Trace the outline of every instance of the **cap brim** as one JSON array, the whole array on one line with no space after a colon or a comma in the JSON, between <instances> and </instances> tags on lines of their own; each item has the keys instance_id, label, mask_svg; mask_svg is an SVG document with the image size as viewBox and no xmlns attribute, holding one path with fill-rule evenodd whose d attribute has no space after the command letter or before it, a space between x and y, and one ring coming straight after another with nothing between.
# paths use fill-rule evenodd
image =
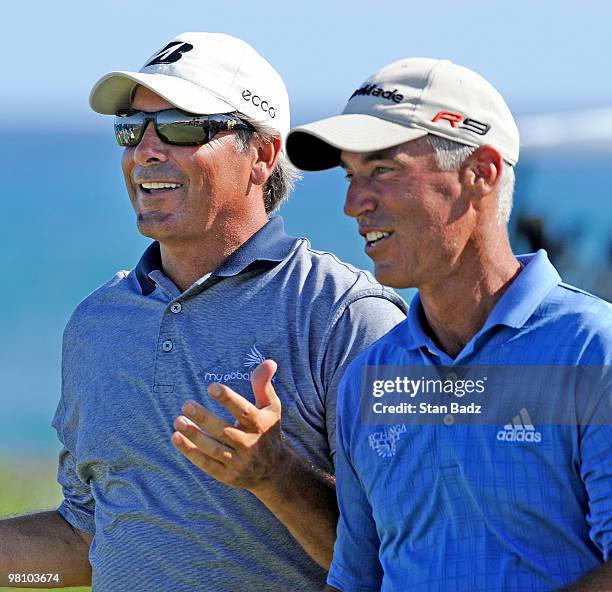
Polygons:
<instances>
[{"instance_id":1,"label":"cap brim","mask_svg":"<svg viewBox=\"0 0 612 592\"><path fill-rule=\"evenodd\" d=\"M286 152L293 165L305 171L316 171L332 168L340 164L340 155L341 151L356 152L369 152L384 149L425 136L429 132L420 128L413 128L398 124L369 115L359 114L344 114L291 129L286 141Z\"/></svg>"},{"instance_id":2,"label":"cap brim","mask_svg":"<svg viewBox=\"0 0 612 592\"><path fill-rule=\"evenodd\" d=\"M132 94L135 85L141 85L151 90L174 106L188 112L200 114L226 113L238 110L234 106L219 98L206 89L191 82L174 76L159 74L149 74L137 72L116 71L103 76L94 86L90 94L89 100L91 108L95 111L102 114L115 114L119 109L131 108Z\"/></svg>"}]
</instances>

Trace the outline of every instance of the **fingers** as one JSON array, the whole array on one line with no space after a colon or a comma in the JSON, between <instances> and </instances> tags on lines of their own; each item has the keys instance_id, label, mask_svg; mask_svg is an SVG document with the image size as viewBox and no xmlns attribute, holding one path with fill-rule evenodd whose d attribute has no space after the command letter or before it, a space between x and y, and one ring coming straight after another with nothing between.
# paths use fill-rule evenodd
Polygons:
<instances>
[{"instance_id":1,"label":"fingers","mask_svg":"<svg viewBox=\"0 0 612 592\"><path fill-rule=\"evenodd\" d=\"M239 425L249 431L256 431L258 427L258 416L259 410L251 403L246 399L228 387L218 383L211 383L208 388L209 395L226 408L236 419Z\"/></svg>"},{"instance_id":2,"label":"fingers","mask_svg":"<svg viewBox=\"0 0 612 592\"><path fill-rule=\"evenodd\" d=\"M180 453L196 466L218 480L224 472L225 468L223 464L217 460L205 454L186 437L179 432L174 432L170 440Z\"/></svg>"},{"instance_id":3,"label":"fingers","mask_svg":"<svg viewBox=\"0 0 612 592\"><path fill-rule=\"evenodd\" d=\"M195 423L202 427L216 439L231 445L231 440L235 439L237 430L229 424L201 405L194 401L187 401L182 407L183 413Z\"/></svg>"},{"instance_id":4,"label":"fingers","mask_svg":"<svg viewBox=\"0 0 612 592\"><path fill-rule=\"evenodd\" d=\"M261 409L265 407L280 414L281 404L279 399L272 384L272 379L277 369L277 363L269 359L257 366L252 375L251 381L256 401L257 408Z\"/></svg>"},{"instance_id":5,"label":"fingers","mask_svg":"<svg viewBox=\"0 0 612 592\"><path fill-rule=\"evenodd\" d=\"M234 451L230 446L213 438L205 433L196 425L186 417L180 416L174 421L174 426L182 436L188 440L184 447L178 449L182 452L193 452L192 447L196 448L205 455L221 463L227 462L232 460ZM183 440L177 439L178 444ZM186 455L191 461L191 456ZM193 456L199 456L194 454Z\"/></svg>"},{"instance_id":6,"label":"fingers","mask_svg":"<svg viewBox=\"0 0 612 592\"><path fill-rule=\"evenodd\" d=\"M208 388L209 395L221 405L237 420L236 429L194 401L188 401L183 407L183 412L217 439L226 443L242 442L241 431L260 433L266 430L270 423L270 417L275 422L280 420L281 410L281 403L272 384L272 380L277 369L276 363L272 360L266 360L254 370L251 380L256 402L256 406L227 386L219 383L211 383Z\"/></svg>"}]
</instances>

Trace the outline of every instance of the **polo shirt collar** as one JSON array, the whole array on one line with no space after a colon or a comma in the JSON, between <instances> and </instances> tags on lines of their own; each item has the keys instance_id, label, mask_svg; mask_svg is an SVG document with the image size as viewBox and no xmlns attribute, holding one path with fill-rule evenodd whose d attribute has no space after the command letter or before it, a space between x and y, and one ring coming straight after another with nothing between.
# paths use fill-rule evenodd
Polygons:
<instances>
[{"instance_id":1,"label":"polo shirt collar","mask_svg":"<svg viewBox=\"0 0 612 592\"><path fill-rule=\"evenodd\" d=\"M521 272L506 291L491 312L482 330L483 332L494 326L499 324L520 329L532 315L552 289L561 282L561 278L548 258L545 250L541 249L534 253L516 257L524 267Z\"/></svg>"},{"instance_id":2,"label":"polo shirt collar","mask_svg":"<svg viewBox=\"0 0 612 592\"><path fill-rule=\"evenodd\" d=\"M283 221L280 216L275 216L268 221L266 225L251 237L210 275L221 278L234 276L239 274L256 262L269 262L278 263L285 259L295 244L296 239L285 234ZM161 257L159 244L157 240L146 249L135 269L135 274L143 295L148 295L154 291L156 285L149 275L154 271L162 269Z\"/></svg>"},{"instance_id":3,"label":"polo shirt collar","mask_svg":"<svg viewBox=\"0 0 612 592\"><path fill-rule=\"evenodd\" d=\"M159 244L156 240L146 249L135 269L135 274L143 295L148 295L154 291L156 284L149 278L149 274L155 270L161 270L161 257Z\"/></svg>"},{"instance_id":4,"label":"polo shirt collar","mask_svg":"<svg viewBox=\"0 0 612 592\"><path fill-rule=\"evenodd\" d=\"M521 272L495 305L481 330L471 339L462 352L461 357L473 350L473 344L483 334L498 325L504 325L515 328L521 328L532 315L550 291L561 282L560 276L549 260L546 251L542 249L533 254L521 255L516 257L524 267ZM411 350L425 347L435 352L440 350L424 329L425 316L419 293L412 299L406 323L406 329L404 346Z\"/></svg>"}]
</instances>

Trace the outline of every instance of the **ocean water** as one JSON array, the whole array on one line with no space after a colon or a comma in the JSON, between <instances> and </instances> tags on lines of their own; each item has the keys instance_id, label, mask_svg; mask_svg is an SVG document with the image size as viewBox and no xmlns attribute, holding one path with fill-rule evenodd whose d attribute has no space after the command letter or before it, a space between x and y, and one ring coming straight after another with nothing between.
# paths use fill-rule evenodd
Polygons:
<instances>
[{"instance_id":1,"label":"ocean water","mask_svg":"<svg viewBox=\"0 0 612 592\"><path fill-rule=\"evenodd\" d=\"M50 422L59 396L61 339L63 327L76 304L120 269L132 268L149 241L138 235L120 171L120 152L110 133L75 132L70 134L46 133L19 137L11 133L0 138L0 150L4 173L0 202L0 260L4 273L0 295L0 457L53 455L58 448ZM513 241L519 253L530 249L527 241L516 234L516 219L542 220L548 242L555 247L555 261L568 281L610 297L612 290L610 267L612 231L611 189L612 161L608 156L537 155L525 158L517 171L516 207L513 216ZM281 211L288 233L308 237L315 248L335 252L340 258L362 268L372 269L353 221L341 214L346 183L340 170L327 172L306 175Z\"/></svg>"}]
</instances>

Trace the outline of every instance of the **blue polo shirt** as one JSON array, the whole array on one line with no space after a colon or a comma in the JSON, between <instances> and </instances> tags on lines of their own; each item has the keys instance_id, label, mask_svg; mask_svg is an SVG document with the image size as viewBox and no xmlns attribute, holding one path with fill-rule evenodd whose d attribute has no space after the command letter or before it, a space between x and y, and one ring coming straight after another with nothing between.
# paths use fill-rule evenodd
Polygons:
<instances>
[{"instance_id":1,"label":"blue polo shirt","mask_svg":"<svg viewBox=\"0 0 612 592\"><path fill-rule=\"evenodd\" d=\"M197 590L279 592L290 590L319 592L325 584L325 573L260 501L248 492L217 482L182 456L170 442L174 421L186 399L194 399L232 423L229 413L206 394L210 382L222 382L254 402L250 381L253 369L267 357L279 363L273 382L282 403L282 430L289 444L314 466L328 473L334 473L335 394L341 375L354 356L406 317L404 301L365 273L341 262L333 255L312 250L307 240L286 236L281 218L274 218L219 267L182 292L163 272L158 243L151 244L134 271L122 272L83 301L71 317L64 334L61 399L53 423L62 442L58 476L65 497L58 511L73 526L94 535L89 553L95 592L140 591L193 592Z\"/></svg>"},{"instance_id":2,"label":"blue polo shirt","mask_svg":"<svg viewBox=\"0 0 612 592\"><path fill-rule=\"evenodd\" d=\"M573 582L612 556L612 428L608 420L572 425L544 424L522 399L509 417L498 425L468 425L441 421L427 425L371 425L360 419L363 369L378 366L560 366L609 367L612 362L612 306L600 299L563 283L543 251L520 258L524 268L496 305L482 328L453 360L439 348L424 328L424 312L418 295L413 299L407 319L357 357L350 365L339 387L337 419L337 489L341 515L329 584L343 592L372 591L528 591L553 590ZM589 403L593 418L610 418L612 385L607 372L591 393ZM547 405L556 410L575 405L570 386L545 392Z\"/></svg>"}]
</instances>

